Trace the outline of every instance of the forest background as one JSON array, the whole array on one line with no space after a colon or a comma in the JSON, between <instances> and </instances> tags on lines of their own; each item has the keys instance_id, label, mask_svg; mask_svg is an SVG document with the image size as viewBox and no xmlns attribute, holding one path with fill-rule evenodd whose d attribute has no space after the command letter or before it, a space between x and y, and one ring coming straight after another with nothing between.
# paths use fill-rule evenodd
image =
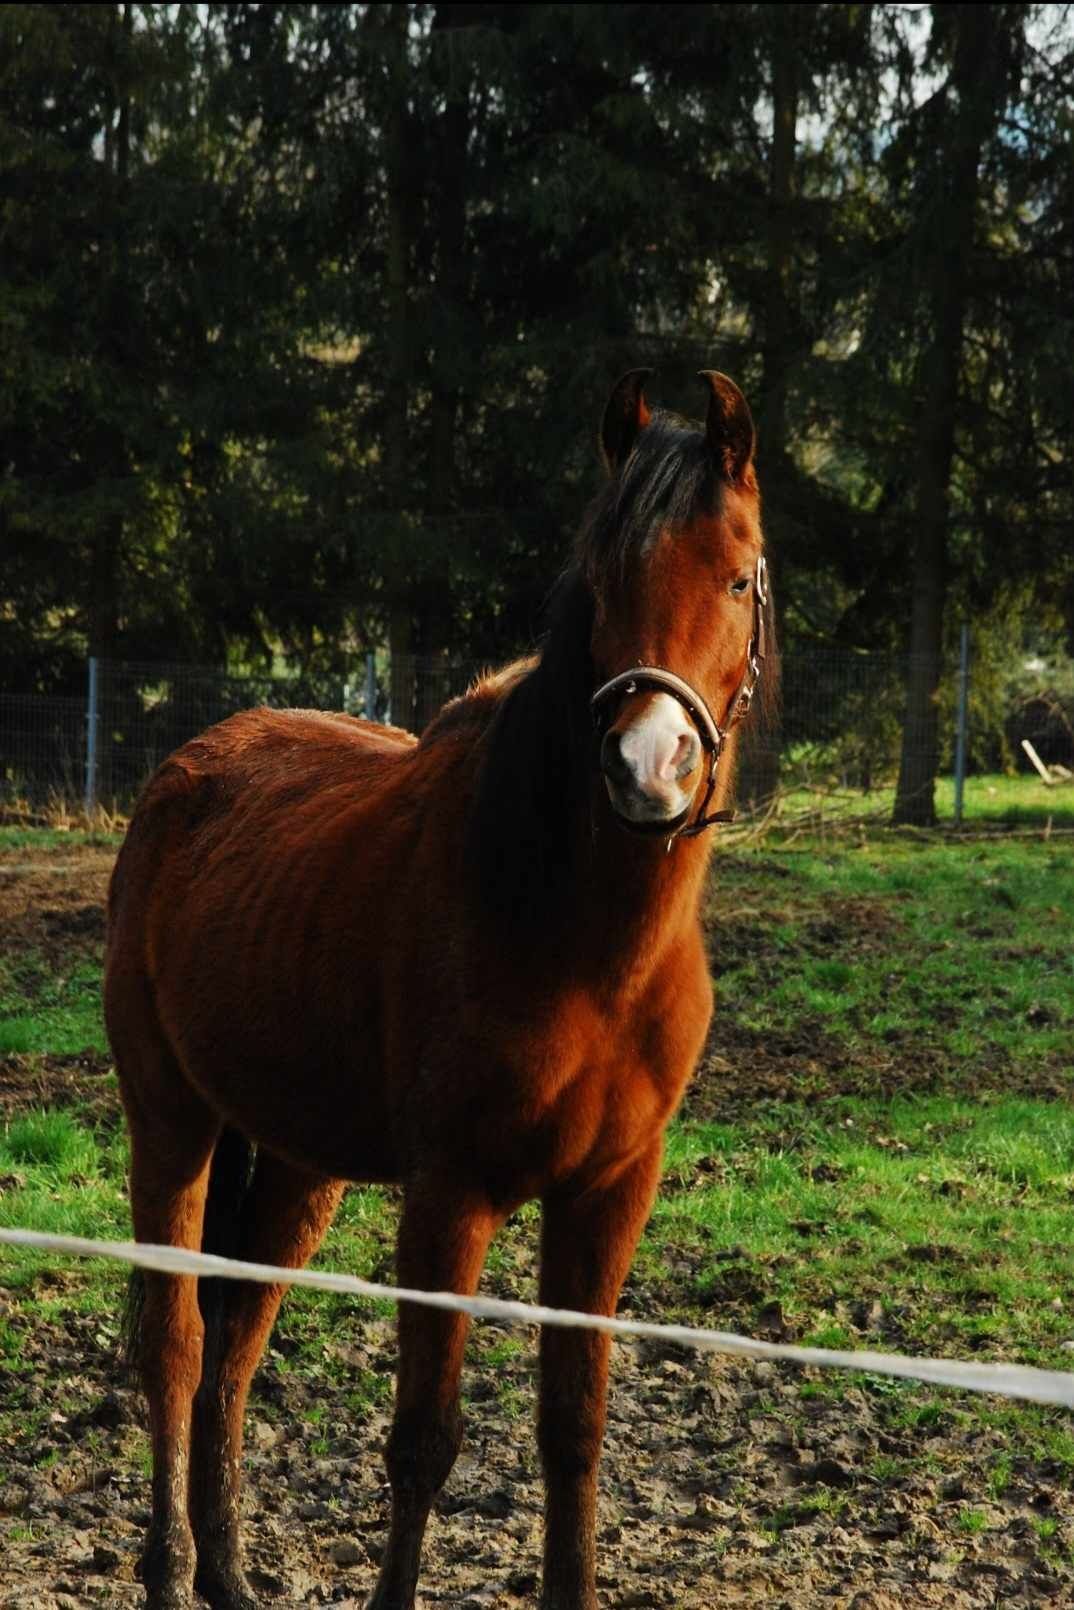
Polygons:
<instances>
[{"instance_id":1,"label":"forest background","mask_svg":"<svg viewBox=\"0 0 1074 1610\"><path fill-rule=\"evenodd\" d=\"M1029 660L1074 701L1074 557L1070 445L1074 437L1074 29L1068 5L663 5L10 5L0 14L0 690L30 695L81 692L87 657L345 673L370 649L500 661L533 644L546 595L596 481L595 424L609 385L625 368L653 365L652 398L699 413L698 368L720 367L738 379L756 409L761 477L785 646L906 653L907 679L896 819L929 823L941 746L938 690L962 621L972 620L977 663L1015 676Z\"/></svg>"}]
</instances>

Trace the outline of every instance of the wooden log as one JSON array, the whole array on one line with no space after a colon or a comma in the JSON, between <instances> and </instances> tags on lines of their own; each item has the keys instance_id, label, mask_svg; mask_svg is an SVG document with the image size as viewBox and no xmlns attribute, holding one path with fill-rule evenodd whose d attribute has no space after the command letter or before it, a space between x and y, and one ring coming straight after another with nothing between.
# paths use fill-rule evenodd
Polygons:
<instances>
[{"instance_id":1,"label":"wooden log","mask_svg":"<svg viewBox=\"0 0 1074 1610\"><path fill-rule=\"evenodd\" d=\"M1022 739L1022 747L1044 783L1048 786L1055 786L1055 782L1048 769L1040 758L1032 743L1027 739Z\"/></svg>"}]
</instances>

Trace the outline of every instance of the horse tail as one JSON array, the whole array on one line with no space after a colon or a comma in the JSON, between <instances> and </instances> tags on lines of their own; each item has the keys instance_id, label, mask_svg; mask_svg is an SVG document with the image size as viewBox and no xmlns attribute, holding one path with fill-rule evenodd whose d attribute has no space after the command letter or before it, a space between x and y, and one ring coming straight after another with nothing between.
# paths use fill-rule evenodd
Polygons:
<instances>
[{"instance_id":1,"label":"horse tail","mask_svg":"<svg viewBox=\"0 0 1074 1610\"><path fill-rule=\"evenodd\" d=\"M252 1142L237 1129L225 1125L218 1139L211 1162L204 1214L201 1251L225 1257L233 1256L237 1250L242 1207L252 1181L256 1150ZM133 1268L130 1275L121 1327L121 1346L123 1362L129 1376L140 1376L143 1357L143 1328L145 1293L145 1270ZM205 1328L205 1359L215 1352L219 1337L224 1281L215 1278L199 1277L197 1290L199 1306Z\"/></svg>"}]
</instances>

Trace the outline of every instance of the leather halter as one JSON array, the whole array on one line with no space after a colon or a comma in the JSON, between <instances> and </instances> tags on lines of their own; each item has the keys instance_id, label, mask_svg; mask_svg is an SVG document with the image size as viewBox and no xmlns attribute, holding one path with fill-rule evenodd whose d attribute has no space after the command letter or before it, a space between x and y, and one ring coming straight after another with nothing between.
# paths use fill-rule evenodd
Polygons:
<instances>
[{"instance_id":1,"label":"leather halter","mask_svg":"<svg viewBox=\"0 0 1074 1610\"><path fill-rule=\"evenodd\" d=\"M598 731L602 725L602 713L605 702L616 693L626 696L644 688L654 688L668 693L680 703L692 720L710 761L706 790L696 818L690 824L685 820L669 834L668 849L677 836L693 837L712 825L733 821L734 810L722 810L705 815L715 787L717 767L729 730L747 716L760 679L766 652L764 609L768 602L767 565L764 555L759 555L755 571L753 628L747 651L745 671L738 687L731 699L722 726L716 722L704 698L684 679L662 668L642 665L613 677L600 686L591 697L590 706Z\"/></svg>"}]
</instances>

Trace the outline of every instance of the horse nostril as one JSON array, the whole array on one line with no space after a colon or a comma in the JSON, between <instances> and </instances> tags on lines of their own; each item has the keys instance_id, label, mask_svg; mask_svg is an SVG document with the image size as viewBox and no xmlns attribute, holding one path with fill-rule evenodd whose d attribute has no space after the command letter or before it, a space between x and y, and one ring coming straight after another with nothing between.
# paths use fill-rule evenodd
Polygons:
<instances>
[{"instance_id":1,"label":"horse nostril","mask_svg":"<svg viewBox=\"0 0 1074 1610\"><path fill-rule=\"evenodd\" d=\"M621 784L629 783L633 776L632 768L622 753L619 733L609 730L602 740L600 752L600 761L603 773L614 782Z\"/></svg>"},{"instance_id":2,"label":"horse nostril","mask_svg":"<svg viewBox=\"0 0 1074 1610\"><path fill-rule=\"evenodd\" d=\"M675 773L677 780L683 780L693 771L697 764L700 756L700 741L695 733L685 733L680 737L676 757L676 768Z\"/></svg>"}]
</instances>

